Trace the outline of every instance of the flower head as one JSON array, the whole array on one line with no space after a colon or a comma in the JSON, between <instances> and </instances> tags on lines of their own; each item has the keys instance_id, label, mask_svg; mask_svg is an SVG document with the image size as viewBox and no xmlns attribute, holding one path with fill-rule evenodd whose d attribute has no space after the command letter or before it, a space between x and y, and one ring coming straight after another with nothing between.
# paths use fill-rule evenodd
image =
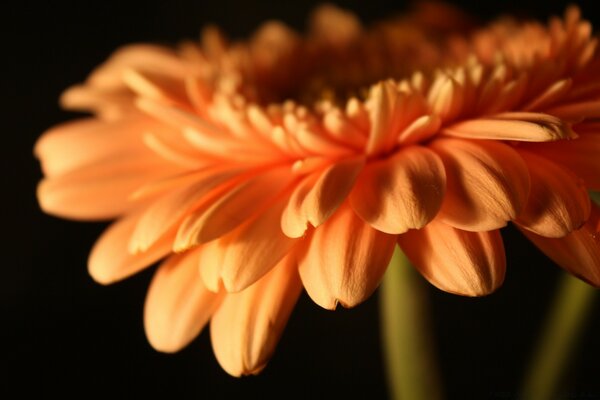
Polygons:
<instances>
[{"instance_id":1,"label":"flower head","mask_svg":"<svg viewBox=\"0 0 600 400\"><path fill-rule=\"evenodd\" d=\"M138 44L120 49L92 73L84 84L67 89L61 100L64 107L91 112L94 116L54 127L40 138L35 150L46 176L37 190L41 206L47 212L67 218L89 220L118 218L97 241L90 255L89 270L94 279L107 284L129 276L164 258L148 290L144 318L148 341L160 351L176 351L191 341L210 320L213 349L223 368L232 375L256 373L266 365L303 286L314 301L325 308L352 307L368 298L377 287L398 244L426 279L444 291L470 296L488 295L502 284L506 263L500 229L512 221L538 247L569 272L600 287L600 250L596 234L600 213L590 202L587 189L600 189L600 55L589 24L571 7L563 19L552 19L548 25L502 20L482 30L473 30L468 18L454 10L442 9L454 18L437 18L439 5L365 29L353 14L325 5L314 13L308 34L303 37L279 22L266 22L248 42L229 43L215 28L206 28L201 43L185 42L174 49Z\"/></svg>"}]
</instances>

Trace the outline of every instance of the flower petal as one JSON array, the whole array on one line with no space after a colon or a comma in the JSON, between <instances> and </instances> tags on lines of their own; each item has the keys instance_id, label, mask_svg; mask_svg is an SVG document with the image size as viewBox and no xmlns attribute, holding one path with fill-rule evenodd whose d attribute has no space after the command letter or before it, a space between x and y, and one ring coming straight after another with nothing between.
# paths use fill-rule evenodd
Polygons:
<instances>
[{"instance_id":1,"label":"flower petal","mask_svg":"<svg viewBox=\"0 0 600 400\"><path fill-rule=\"evenodd\" d=\"M93 247L88 260L88 270L93 279L102 284L109 284L134 274L162 258L171 252L171 247L175 232L166 235L159 241L150 246L146 251L134 254L129 253L127 245L140 218L140 213L135 213L115 222L102 234Z\"/></svg>"},{"instance_id":2,"label":"flower petal","mask_svg":"<svg viewBox=\"0 0 600 400\"><path fill-rule=\"evenodd\" d=\"M528 230L521 229L524 234L530 240L544 253L560 266L572 274L596 287L600 287L600 236L598 233L598 225L600 222L600 211L597 206L593 206L590 217L583 227L561 238L551 238L540 236Z\"/></svg>"},{"instance_id":3,"label":"flower petal","mask_svg":"<svg viewBox=\"0 0 600 400\"><path fill-rule=\"evenodd\" d=\"M155 159L144 156L121 155L115 156L85 166L71 172L42 180L37 188L37 194L41 208L47 213L67 218L83 220L98 220L115 218L139 206L140 202L132 199L131 195L149 181L160 179L180 171L177 167L171 166Z\"/></svg>"},{"instance_id":4,"label":"flower petal","mask_svg":"<svg viewBox=\"0 0 600 400\"><path fill-rule=\"evenodd\" d=\"M432 151L426 148L417 146L410 146L400 151L389 159L373 163L367 166L359 177L350 197L351 205L358 215L376 229L386 233L395 234L402 233L411 228L421 228L434 218L441 206L446 184L444 167L439 157Z\"/></svg>"},{"instance_id":5,"label":"flower petal","mask_svg":"<svg viewBox=\"0 0 600 400\"><path fill-rule=\"evenodd\" d=\"M83 119L61 124L45 132L35 144L34 154L40 159L45 176L51 177L70 172L85 165L94 163L98 161L117 154L152 154L142 143L142 134L146 129L150 129L153 125L147 121L139 118L131 118L123 120L107 122L95 119Z\"/></svg>"},{"instance_id":6,"label":"flower petal","mask_svg":"<svg viewBox=\"0 0 600 400\"><path fill-rule=\"evenodd\" d=\"M538 156L526 151L519 151L522 157L528 165L531 177L531 190L528 201L516 220L522 227L542 236L551 237L562 237L582 226L589 216L590 210L590 200L585 186L581 180L569 171L543 157Z\"/></svg>"},{"instance_id":7,"label":"flower petal","mask_svg":"<svg viewBox=\"0 0 600 400\"><path fill-rule=\"evenodd\" d=\"M443 133L451 136L458 137L476 139L511 140L537 142L553 141L562 139L571 138L575 136L569 126L559 119L550 115L538 113L520 112L505 113L497 114L490 118L481 118L463 121L452 125L444 129Z\"/></svg>"},{"instance_id":8,"label":"flower petal","mask_svg":"<svg viewBox=\"0 0 600 400\"><path fill-rule=\"evenodd\" d=\"M319 172L306 176L294 189L282 214L281 224L281 228L285 235L291 238L298 238L303 236L308 228L308 222L305 209L304 208L306 197L314 186L318 179L320 174Z\"/></svg>"},{"instance_id":9,"label":"flower petal","mask_svg":"<svg viewBox=\"0 0 600 400\"><path fill-rule=\"evenodd\" d=\"M361 220L348 205L344 205L332 217L328 222L315 230L311 237L304 239L306 243L305 253L299 257L300 273L303 283L310 297L319 305L328 309L335 309L338 303L346 307L353 307L368 298L377 287L383 275L391 258L395 244L395 236L377 231Z\"/></svg>"},{"instance_id":10,"label":"flower petal","mask_svg":"<svg viewBox=\"0 0 600 400\"><path fill-rule=\"evenodd\" d=\"M210 326L211 340L216 358L225 371L234 376L257 374L263 369L273 353L289 317L300 294L302 286L297 271L297 267L293 255L282 260L275 268L253 285L239 293L228 293L223 302L212 318Z\"/></svg>"},{"instance_id":11,"label":"flower petal","mask_svg":"<svg viewBox=\"0 0 600 400\"><path fill-rule=\"evenodd\" d=\"M398 237L398 243L411 262L427 280L440 289L447 292L468 296L480 296L488 294L497 289L503 283L505 272L505 257L502 239L498 230L483 232L470 232L454 228L436 219L420 230L411 230Z\"/></svg>"},{"instance_id":12,"label":"flower petal","mask_svg":"<svg viewBox=\"0 0 600 400\"><path fill-rule=\"evenodd\" d=\"M444 222L457 228L470 231L484 231L496 229L505 226L507 221L513 220L526 203L530 184L527 166L516 151L507 145L499 142L444 138L433 141L430 146L442 159L446 170L447 186L443 204L438 216Z\"/></svg>"},{"instance_id":13,"label":"flower petal","mask_svg":"<svg viewBox=\"0 0 600 400\"><path fill-rule=\"evenodd\" d=\"M200 332L208 321L223 297L206 289L203 284L198 271L198 253L193 251L183 254L173 255L157 269L149 288L144 306L144 326L148 340L155 349L165 352L176 352L190 343Z\"/></svg>"}]
</instances>

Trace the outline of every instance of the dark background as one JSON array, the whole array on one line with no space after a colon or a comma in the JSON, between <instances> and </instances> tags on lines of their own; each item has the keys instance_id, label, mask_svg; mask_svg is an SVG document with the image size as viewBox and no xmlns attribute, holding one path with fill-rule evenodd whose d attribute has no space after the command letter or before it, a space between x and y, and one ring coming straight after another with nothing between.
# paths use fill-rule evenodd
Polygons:
<instances>
[{"instance_id":1,"label":"dark background","mask_svg":"<svg viewBox=\"0 0 600 400\"><path fill-rule=\"evenodd\" d=\"M206 1L149 1L142 3L96 1L46 4L27 0L2 6L2 120L9 122L1 124L3 179L2 205L3 261L0 276L0 392L18 387L20 393L75 395L80 398L96 395L209 399L216 398L385 398L387 394L383 375L377 312L377 296L352 310L324 311L303 295L292 316L273 360L259 377L233 379L221 370L212 353L207 330L183 352L173 355L158 354L146 343L142 323L142 306L152 269L113 286L103 287L93 282L86 272L87 253L105 225L64 221L41 214L35 199L35 185L42 175L31 153L35 139L49 126L76 116L59 110L56 99L65 87L83 81L89 71L121 45L133 42L175 43L181 38L196 38L203 24L215 22L233 37L245 37L265 19L278 18L301 30L314 1L292 2ZM450 399L514 398L560 271L514 230L505 231L508 272L504 286L494 295L476 300L449 295L430 287L433 313L433 325L446 393ZM600 398L597 361L600 357L600 308L597 301L557 398ZM462 3L464 8L485 20L505 11L545 19L550 15L563 13L566 1L529 1L475 2ZM356 1L336 2L356 12L367 22L401 11L406 4L396 1ZM584 15L598 26L599 20L592 1L581 3Z\"/></svg>"}]
</instances>

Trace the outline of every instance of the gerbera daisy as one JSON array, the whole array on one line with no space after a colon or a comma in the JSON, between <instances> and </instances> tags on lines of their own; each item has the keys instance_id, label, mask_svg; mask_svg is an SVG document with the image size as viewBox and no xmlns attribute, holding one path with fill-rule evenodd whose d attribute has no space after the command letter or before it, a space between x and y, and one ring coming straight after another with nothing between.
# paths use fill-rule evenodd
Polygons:
<instances>
[{"instance_id":1,"label":"gerbera daisy","mask_svg":"<svg viewBox=\"0 0 600 400\"><path fill-rule=\"evenodd\" d=\"M512 220L533 243L568 271L594 285L600 287L600 255L596 233L600 214L588 197L587 189L600 189L600 166L596 159L600 145L600 59L589 23L582 21L576 8L570 8L563 19L552 19L548 25L502 20L482 30L470 31L468 19L458 14L449 19L434 18L431 11L386 21L366 30L353 14L326 5L315 12L308 35L302 36L277 21L264 24L249 41L229 43L214 27L205 29L201 43L185 42L173 49L150 45L133 45L119 50L91 74L86 83L66 90L61 101L66 108L92 112L94 116L54 127L40 138L35 149L46 175L37 192L44 211L74 220L119 219L99 238L89 258L89 272L95 280L106 284L125 278L163 258L149 289L143 316L149 341L158 351L176 351L190 342L209 321L214 352L223 369L235 376L257 373L267 364L303 286L315 303L329 309L355 306L369 297L378 286L397 244L429 282L445 291L470 296L488 295L502 284L506 263L500 229Z\"/></svg>"}]
</instances>

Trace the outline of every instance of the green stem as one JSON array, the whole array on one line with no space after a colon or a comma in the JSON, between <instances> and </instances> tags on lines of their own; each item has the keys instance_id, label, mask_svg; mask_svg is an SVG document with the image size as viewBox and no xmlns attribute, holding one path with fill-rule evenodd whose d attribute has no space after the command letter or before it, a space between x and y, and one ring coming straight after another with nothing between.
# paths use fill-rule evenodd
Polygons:
<instances>
[{"instance_id":1,"label":"green stem","mask_svg":"<svg viewBox=\"0 0 600 400\"><path fill-rule=\"evenodd\" d=\"M564 273L544 330L542 339L539 344L530 367L529 373L524 385L522 398L526 400L539 400L551 399L556 394L557 386L560 381L561 373L569 361L569 356L577 342L586 317L589 313L593 304L593 300L596 289L585 283Z\"/></svg>"},{"instance_id":2,"label":"green stem","mask_svg":"<svg viewBox=\"0 0 600 400\"><path fill-rule=\"evenodd\" d=\"M388 269L384 277L380 292L380 310L387 377L390 390L393 399L418 400L434 400L442 398L437 370L433 356L433 349L429 327L427 323L428 312L425 289L422 282L400 249L396 248Z\"/></svg>"}]
</instances>

